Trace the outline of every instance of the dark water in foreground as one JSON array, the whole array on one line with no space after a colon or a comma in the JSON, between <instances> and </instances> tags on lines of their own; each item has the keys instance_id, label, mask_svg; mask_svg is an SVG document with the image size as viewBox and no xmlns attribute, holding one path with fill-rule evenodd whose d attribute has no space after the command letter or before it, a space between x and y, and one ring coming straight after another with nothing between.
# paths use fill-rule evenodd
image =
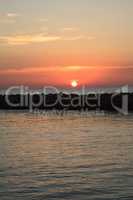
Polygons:
<instances>
[{"instance_id":1,"label":"dark water in foreground","mask_svg":"<svg viewBox=\"0 0 133 200\"><path fill-rule=\"evenodd\" d=\"M119 199L126 200L133 200L133 116L125 117L112 115L102 116L81 117L78 115L73 116L72 114L62 117L57 117L53 116L45 117L33 115L34 114L12 112L8 113L2 112L0 114L0 200L50 200L54 199L61 200L115 200Z\"/></svg>"}]
</instances>

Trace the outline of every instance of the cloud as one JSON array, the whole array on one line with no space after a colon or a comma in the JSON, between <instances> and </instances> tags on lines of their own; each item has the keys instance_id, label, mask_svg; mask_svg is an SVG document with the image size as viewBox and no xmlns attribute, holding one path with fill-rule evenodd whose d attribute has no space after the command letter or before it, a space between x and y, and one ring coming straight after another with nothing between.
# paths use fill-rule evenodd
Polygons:
<instances>
[{"instance_id":1,"label":"cloud","mask_svg":"<svg viewBox=\"0 0 133 200\"><path fill-rule=\"evenodd\" d=\"M12 24L16 22L16 18L21 15L18 14L13 12L9 12L11 13L0 14L0 23L1 23L5 24L3 23L8 24Z\"/></svg>"},{"instance_id":2,"label":"cloud","mask_svg":"<svg viewBox=\"0 0 133 200\"><path fill-rule=\"evenodd\" d=\"M41 33L37 34L30 34L18 35L4 36L0 36L0 41L2 44L15 45L25 45L35 43L42 43L58 41L71 41L82 40L80 39L85 40L92 40L96 38L94 37L89 37L80 35L78 36L79 35L71 36L67 36L69 37L58 35L45 35Z\"/></svg>"},{"instance_id":3,"label":"cloud","mask_svg":"<svg viewBox=\"0 0 133 200\"><path fill-rule=\"evenodd\" d=\"M10 18L15 18L21 15L18 14L16 13L7 13L7 17Z\"/></svg>"},{"instance_id":4,"label":"cloud","mask_svg":"<svg viewBox=\"0 0 133 200\"><path fill-rule=\"evenodd\" d=\"M39 43L48 42L60 40L60 37L58 36L46 36L41 34L37 34L35 35L24 35L8 36L0 36L0 41L10 45L24 45L32 43Z\"/></svg>"},{"instance_id":5,"label":"cloud","mask_svg":"<svg viewBox=\"0 0 133 200\"><path fill-rule=\"evenodd\" d=\"M68 41L66 40L70 41L83 40L92 40L96 39L96 38L92 36L87 36L81 35L77 36L79 35L75 36L64 37L63 40L64 40Z\"/></svg>"},{"instance_id":6,"label":"cloud","mask_svg":"<svg viewBox=\"0 0 133 200\"><path fill-rule=\"evenodd\" d=\"M117 70L122 71L133 70L133 66L85 66L83 65L79 66L75 65L71 66L66 66L62 65L64 66L56 65L58 66L54 65L56 66L39 67L38 66L36 67L26 67L22 68L18 67L1 68L1 75L7 74L5 75L11 74L9 75L14 74L30 74L31 72L34 73L52 72L58 71L63 72L68 72L72 71L75 72L85 70L83 71L92 70L105 70L110 71L114 70L119 71Z\"/></svg>"},{"instance_id":7,"label":"cloud","mask_svg":"<svg viewBox=\"0 0 133 200\"><path fill-rule=\"evenodd\" d=\"M65 27L60 30L65 31L76 31L80 29L73 27L72 27Z\"/></svg>"}]
</instances>

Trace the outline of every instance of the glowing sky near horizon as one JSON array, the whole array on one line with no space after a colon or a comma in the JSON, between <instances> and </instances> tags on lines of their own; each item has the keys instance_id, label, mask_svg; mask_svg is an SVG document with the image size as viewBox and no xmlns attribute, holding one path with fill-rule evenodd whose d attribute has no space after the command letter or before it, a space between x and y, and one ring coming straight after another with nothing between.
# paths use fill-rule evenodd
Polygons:
<instances>
[{"instance_id":1,"label":"glowing sky near horizon","mask_svg":"<svg viewBox=\"0 0 133 200\"><path fill-rule=\"evenodd\" d=\"M125 84L133 85L133 22L133 0L43 0L22 0L0 0L0 88L4 88L13 85L27 85L33 87L38 87L46 85L55 85L64 87L69 86L72 80L77 80L79 85L100 86L115 86Z\"/></svg>"}]
</instances>

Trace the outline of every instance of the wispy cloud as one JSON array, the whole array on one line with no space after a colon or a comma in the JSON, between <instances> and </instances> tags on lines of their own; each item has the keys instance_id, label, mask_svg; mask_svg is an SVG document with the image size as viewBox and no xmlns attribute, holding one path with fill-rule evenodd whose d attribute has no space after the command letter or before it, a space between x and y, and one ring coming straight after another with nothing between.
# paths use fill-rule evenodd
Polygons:
<instances>
[{"instance_id":1,"label":"wispy cloud","mask_svg":"<svg viewBox=\"0 0 133 200\"><path fill-rule=\"evenodd\" d=\"M7 44L12 45L24 45L32 43L40 43L54 41L60 40L60 37L58 36L46 36L41 34L37 34L35 35L24 35L8 36L0 36L0 41L1 41Z\"/></svg>"},{"instance_id":2,"label":"wispy cloud","mask_svg":"<svg viewBox=\"0 0 133 200\"><path fill-rule=\"evenodd\" d=\"M74 31L80 30L78 29L80 28L73 27L65 27L60 30L64 32L67 31L71 31L69 32Z\"/></svg>"},{"instance_id":3,"label":"wispy cloud","mask_svg":"<svg viewBox=\"0 0 133 200\"><path fill-rule=\"evenodd\" d=\"M65 40L68 41L66 40L70 41L83 40L92 40L97 39L93 36L88 36L80 35L76 35L78 36L74 36L64 37L63 40Z\"/></svg>"},{"instance_id":4,"label":"wispy cloud","mask_svg":"<svg viewBox=\"0 0 133 200\"><path fill-rule=\"evenodd\" d=\"M0 14L0 23L2 23L5 24L3 23L7 24L11 24L15 23L18 16L21 16L19 14L12 12L8 13Z\"/></svg>"},{"instance_id":5,"label":"wispy cloud","mask_svg":"<svg viewBox=\"0 0 133 200\"><path fill-rule=\"evenodd\" d=\"M8 13L7 12L7 17L10 18L15 18L19 16L20 16L20 14L12 12Z\"/></svg>"},{"instance_id":6,"label":"wispy cloud","mask_svg":"<svg viewBox=\"0 0 133 200\"><path fill-rule=\"evenodd\" d=\"M17 35L1 36L0 35L0 40L3 44L14 45L25 45L35 43L42 43L58 41L68 41L85 40L92 40L96 38L94 37L83 36L81 35L69 36L65 37L67 36L57 35L47 35L40 33L38 34L31 34Z\"/></svg>"},{"instance_id":7,"label":"wispy cloud","mask_svg":"<svg viewBox=\"0 0 133 200\"><path fill-rule=\"evenodd\" d=\"M20 67L12 68L13 67L7 68L1 68L1 74L21 74L34 72L35 73L39 72L40 73L46 72L63 71L73 71L92 70L92 69L97 70L125 70L123 71L129 70L133 70L133 66L83 66L85 65L79 66L74 65L72 66L61 66L57 65L59 66L54 66L40 67L36 66L38 67L34 67L18 68Z\"/></svg>"}]
</instances>

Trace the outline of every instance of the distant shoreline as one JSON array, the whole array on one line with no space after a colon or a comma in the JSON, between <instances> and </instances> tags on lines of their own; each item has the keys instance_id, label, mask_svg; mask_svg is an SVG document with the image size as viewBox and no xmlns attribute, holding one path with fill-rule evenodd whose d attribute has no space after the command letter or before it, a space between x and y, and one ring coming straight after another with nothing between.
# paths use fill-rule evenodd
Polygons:
<instances>
[{"instance_id":1,"label":"distant shoreline","mask_svg":"<svg viewBox=\"0 0 133 200\"><path fill-rule=\"evenodd\" d=\"M0 95L0 110L27 110L31 109L50 110L75 110L82 111L80 110L91 111L97 111L95 110L102 111L112 111L121 112L121 111L125 112L129 111L129 112L133 111L133 93L123 93L107 94L109 93L101 94L95 94L91 93L86 95L80 95L72 93L73 94L58 93L60 94L46 94L48 95L40 94L26 94L22 95L18 94L10 95ZM127 110L122 110L125 109Z\"/></svg>"}]
</instances>

